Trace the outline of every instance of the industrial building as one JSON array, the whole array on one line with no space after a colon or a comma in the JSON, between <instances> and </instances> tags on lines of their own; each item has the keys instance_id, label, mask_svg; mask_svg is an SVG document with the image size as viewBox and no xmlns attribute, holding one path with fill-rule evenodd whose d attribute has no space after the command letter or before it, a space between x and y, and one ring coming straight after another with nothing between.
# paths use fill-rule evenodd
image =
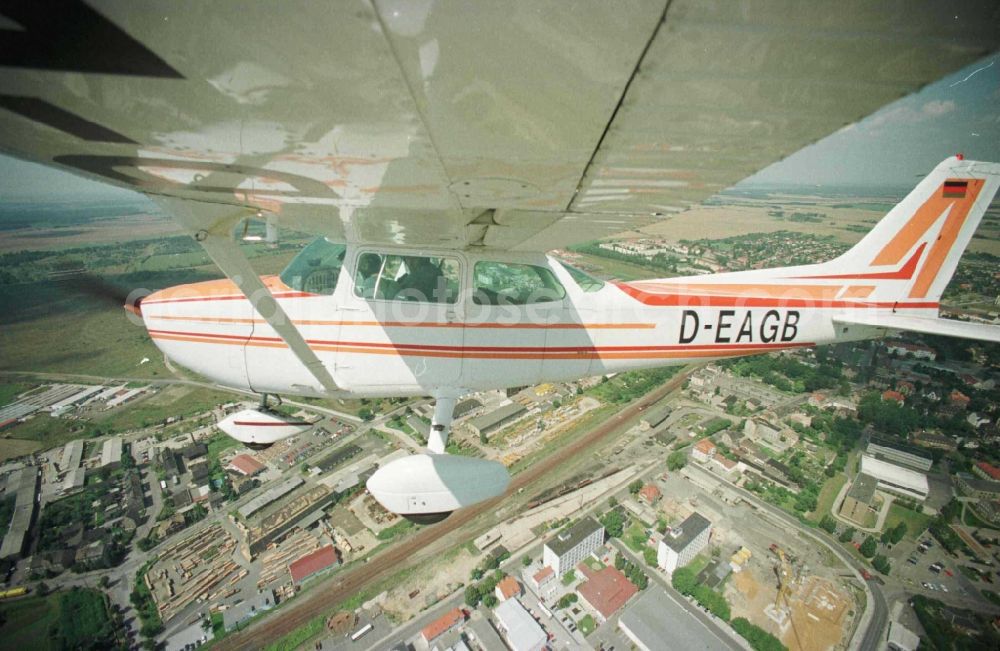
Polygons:
<instances>
[{"instance_id":1,"label":"industrial building","mask_svg":"<svg viewBox=\"0 0 1000 651\"><path fill-rule=\"evenodd\" d=\"M625 608L619 620L619 628L640 651L656 651L664 648L665 641L669 640L671 648L684 649L710 649L719 647L719 641L696 619L690 616L687 611L669 596L662 587L653 585Z\"/></svg>"},{"instance_id":2,"label":"industrial building","mask_svg":"<svg viewBox=\"0 0 1000 651\"><path fill-rule=\"evenodd\" d=\"M0 545L0 558L19 558L27 551L28 535L33 523L37 509L37 497L39 486L38 482L39 478L38 468L34 466L26 466L9 474L7 481L7 494L16 494L14 512L9 528Z\"/></svg>"},{"instance_id":3,"label":"industrial building","mask_svg":"<svg viewBox=\"0 0 1000 651\"><path fill-rule=\"evenodd\" d=\"M692 560L697 554L707 546L711 535L711 521L696 512L687 517L680 526L669 528L666 534L659 544L657 555L657 562L660 568L671 573L678 567L682 567Z\"/></svg>"},{"instance_id":4,"label":"industrial building","mask_svg":"<svg viewBox=\"0 0 1000 651\"><path fill-rule=\"evenodd\" d=\"M873 436L869 441L866 451L868 455L880 460L884 461L920 472L929 472L932 466L933 458L929 453L916 447L897 443Z\"/></svg>"},{"instance_id":5,"label":"industrial building","mask_svg":"<svg viewBox=\"0 0 1000 651\"><path fill-rule=\"evenodd\" d=\"M104 441L102 448L100 467L116 467L121 461L123 445L123 441L121 437L113 437Z\"/></svg>"},{"instance_id":6,"label":"industrial building","mask_svg":"<svg viewBox=\"0 0 1000 651\"><path fill-rule=\"evenodd\" d=\"M247 477L251 477L256 475L265 470L266 466L262 464L255 458L247 454L241 454L236 456L227 464L226 469L231 470Z\"/></svg>"},{"instance_id":7,"label":"industrial building","mask_svg":"<svg viewBox=\"0 0 1000 651\"><path fill-rule=\"evenodd\" d=\"M877 480L873 477L864 473L860 473L855 480L843 502L840 511L840 515L857 523L865 526L866 515L872 511L872 505L877 484Z\"/></svg>"},{"instance_id":8,"label":"industrial building","mask_svg":"<svg viewBox=\"0 0 1000 651\"><path fill-rule=\"evenodd\" d=\"M517 599L509 599L500 603L494 611L500 631L503 635L507 644L512 651L539 651L544 648L547 642L547 636L544 630Z\"/></svg>"},{"instance_id":9,"label":"industrial building","mask_svg":"<svg viewBox=\"0 0 1000 651\"><path fill-rule=\"evenodd\" d=\"M923 501L927 498L929 489L926 475L920 472L873 457L867 454L862 454L861 473L869 475L876 479L878 489L907 498Z\"/></svg>"},{"instance_id":10,"label":"industrial building","mask_svg":"<svg viewBox=\"0 0 1000 651\"><path fill-rule=\"evenodd\" d=\"M477 436L488 436L523 416L527 411L526 407L518 403L511 403L506 405L472 419L468 423L469 429Z\"/></svg>"},{"instance_id":11,"label":"industrial building","mask_svg":"<svg viewBox=\"0 0 1000 651\"><path fill-rule=\"evenodd\" d=\"M315 551L300 558L289 564L289 571L294 583L299 584L314 575L341 563L341 558L338 550L332 545L327 545Z\"/></svg>"},{"instance_id":12,"label":"industrial building","mask_svg":"<svg viewBox=\"0 0 1000 651\"><path fill-rule=\"evenodd\" d=\"M604 543L604 528L593 516L588 516L568 529L560 532L544 544L543 551L543 564L552 568L554 573L558 576L572 569L585 558L599 548Z\"/></svg>"},{"instance_id":13,"label":"industrial building","mask_svg":"<svg viewBox=\"0 0 1000 651\"><path fill-rule=\"evenodd\" d=\"M269 489L260 495L254 498L239 508L237 513L244 518L247 518L257 511L280 498L303 484L303 481L300 477L294 476Z\"/></svg>"},{"instance_id":14,"label":"industrial building","mask_svg":"<svg viewBox=\"0 0 1000 651\"><path fill-rule=\"evenodd\" d=\"M84 448L84 441L79 439L68 442L64 447L59 467L60 472L69 472L79 467L81 462Z\"/></svg>"}]
</instances>

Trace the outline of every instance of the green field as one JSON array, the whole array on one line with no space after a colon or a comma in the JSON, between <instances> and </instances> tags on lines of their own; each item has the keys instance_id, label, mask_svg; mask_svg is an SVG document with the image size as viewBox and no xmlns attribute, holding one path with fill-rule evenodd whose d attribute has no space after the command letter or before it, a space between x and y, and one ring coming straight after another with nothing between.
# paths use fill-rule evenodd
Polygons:
<instances>
[{"instance_id":1,"label":"green field","mask_svg":"<svg viewBox=\"0 0 1000 651\"><path fill-rule=\"evenodd\" d=\"M43 597L28 597L0 603L0 649L24 649L29 648L33 651L43 651L65 649L96 649L109 648L113 639L112 625L103 594L95 590L75 588L69 591L56 592Z\"/></svg>"},{"instance_id":2,"label":"green field","mask_svg":"<svg viewBox=\"0 0 1000 651\"><path fill-rule=\"evenodd\" d=\"M836 498L847 479L845 474L841 473L837 473L834 477L828 479L823 485L817 499L817 507L811 514L809 519L817 523L821 520L823 516L830 513Z\"/></svg>"},{"instance_id":3,"label":"green field","mask_svg":"<svg viewBox=\"0 0 1000 651\"><path fill-rule=\"evenodd\" d=\"M932 521L931 517L903 507L894 502L890 507L883 529L883 531L894 527L901 521L906 523L907 531L905 539L911 540L915 540L925 531Z\"/></svg>"}]
</instances>

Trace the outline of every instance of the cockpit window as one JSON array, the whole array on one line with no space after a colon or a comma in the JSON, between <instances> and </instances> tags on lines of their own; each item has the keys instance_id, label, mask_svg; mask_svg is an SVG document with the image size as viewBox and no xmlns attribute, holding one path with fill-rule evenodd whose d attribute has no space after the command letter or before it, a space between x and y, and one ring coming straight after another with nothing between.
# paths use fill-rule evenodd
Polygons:
<instances>
[{"instance_id":1,"label":"cockpit window","mask_svg":"<svg viewBox=\"0 0 1000 651\"><path fill-rule=\"evenodd\" d=\"M331 242L324 237L319 237L306 246L291 262L279 276L284 284L297 291L329 295L334 293L346 250L346 244Z\"/></svg>"},{"instance_id":2,"label":"cockpit window","mask_svg":"<svg viewBox=\"0 0 1000 651\"><path fill-rule=\"evenodd\" d=\"M459 264L456 259L444 257L387 255L367 251L359 257L355 282L355 294L364 298L403 301L412 301L454 304L459 293Z\"/></svg>"},{"instance_id":3,"label":"cockpit window","mask_svg":"<svg viewBox=\"0 0 1000 651\"><path fill-rule=\"evenodd\" d=\"M565 297L565 290L550 270L543 267L525 264L482 261L476 263L474 270L474 287L473 302L480 305L520 305L558 301Z\"/></svg>"},{"instance_id":4,"label":"cockpit window","mask_svg":"<svg viewBox=\"0 0 1000 651\"><path fill-rule=\"evenodd\" d=\"M585 292L594 292L598 291L604 287L604 282L595 278L580 270L558 259L559 263L579 286Z\"/></svg>"}]
</instances>

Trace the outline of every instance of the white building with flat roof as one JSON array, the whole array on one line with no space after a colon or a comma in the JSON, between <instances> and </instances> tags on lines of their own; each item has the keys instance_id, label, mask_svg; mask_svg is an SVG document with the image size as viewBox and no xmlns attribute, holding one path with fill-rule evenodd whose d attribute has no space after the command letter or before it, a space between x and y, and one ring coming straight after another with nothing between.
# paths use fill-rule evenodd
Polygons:
<instances>
[{"instance_id":1,"label":"white building with flat roof","mask_svg":"<svg viewBox=\"0 0 1000 651\"><path fill-rule=\"evenodd\" d=\"M878 489L904 497L920 501L924 501L928 497L929 488L926 474L879 459L863 453L861 463L861 473L874 477L877 481Z\"/></svg>"},{"instance_id":2,"label":"white building with flat roof","mask_svg":"<svg viewBox=\"0 0 1000 651\"><path fill-rule=\"evenodd\" d=\"M539 624L515 597L502 602L493 610L497 619L498 627L503 634L509 647L513 651L540 651L544 648L548 640L545 632Z\"/></svg>"},{"instance_id":3,"label":"white building with flat roof","mask_svg":"<svg viewBox=\"0 0 1000 651\"><path fill-rule=\"evenodd\" d=\"M556 576L560 576L570 570L600 547L604 541L604 528L594 517L587 517L566 530L561 531L545 543L543 550L543 564L552 568Z\"/></svg>"},{"instance_id":4,"label":"white building with flat roof","mask_svg":"<svg viewBox=\"0 0 1000 651\"><path fill-rule=\"evenodd\" d=\"M696 512L690 515L680 526L670 528L659 544L657 552L657 562L660 568L672 574L676 568L682 567L688 563L702 550L707 546L711 535L711 521Z\"/></svg>"}]
</instances>

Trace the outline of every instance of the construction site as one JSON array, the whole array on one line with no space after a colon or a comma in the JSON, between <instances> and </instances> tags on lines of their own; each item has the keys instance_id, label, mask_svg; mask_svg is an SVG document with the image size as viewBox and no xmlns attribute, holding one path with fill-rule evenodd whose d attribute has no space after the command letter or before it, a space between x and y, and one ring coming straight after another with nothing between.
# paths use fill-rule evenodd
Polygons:
<instances>
[{"instance_id":1,"label":"construction site","mask_svg":"<svg viewBox=\"0 0 1000 651\"><path fill-rule=\"evenodd\" d=\"M731 607L733 617L743 617L778 637L790 650L831 650L845 647L854 615L853 600L846 588L833 579L811 574L808 566L776 544L772 544L766 556L745 564L740 572L733 574L727 585L725 595Z\"/></svg>"}]
</instances>

